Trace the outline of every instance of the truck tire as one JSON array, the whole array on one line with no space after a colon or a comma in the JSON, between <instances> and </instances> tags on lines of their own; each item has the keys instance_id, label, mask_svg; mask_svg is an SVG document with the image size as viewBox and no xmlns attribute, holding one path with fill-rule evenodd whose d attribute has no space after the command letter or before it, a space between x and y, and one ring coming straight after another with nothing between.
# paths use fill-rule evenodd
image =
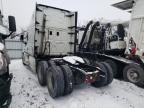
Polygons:
<instances>
[{"instance_id":1,"label":"truck tire","mask_svg":"<svg viewBox=\"0 0 144 108\"><path fill-rule=\"evenodd\" d=\"M110 84L113 80L113 72L112 68L108 63L104 62L101 63L105 66L105 67L107 70L107 83L104 85L106 85Z\"/></svg>"},{"instance_id":2,"label":"truck tire","mask_svg":"<svg viewBox=\"0 0 144 108\"><path fill-rule=\"evenodd\" d=\"M123 71L123 76L124 80L135 84L138 86L139 86L143 87L144 85L144 70L140 65L136 64L130 64L126 66Z\"/></svg>"},{"instance_id":3,"label":"truck tire","mask_svg":"<svg viewBox=\"0 0 144 108\"><path fill-rule=\"evenodd\" d=\"M112 60L109 59L105 61L107 63L112 67L113 73L114 78L117 74L118 68L116 63Z\"/></svg>"},{"instance_id":4,"label":"truck tire","mask_svg":"<svg viewBox=\"0 0 144 108\"><path fill-rule=\"evenodd\" d=\"M23 65L25 65L27 64L23 61L25 61L24 54L23 52L22 55L22 61Z\"/></svg>"},{"instance_id":5,"label":"truck tire","mask_svg":"<svg viewBox=\"0 0 144 108\"><path fill-rule=\"evenodd\" d=\"M65 84L64 93L64 95L70 94L73 90L73 84L74 80L72 70L66 65L62 65L60 66L63 72Z\"/></svg>"},{"instance_id":6,"label":"truck tire","mask_svg":"<svg viewBox=\"0 0 144 108\"><path fill-rule=\"evenodd\" d=\"M104 73L104 76L106 77L100 77L100 79L99 80L92 83L91 84L92 86L97 87L102 87L106 85L107 81L107 70L103 64L101 63L96 63L96 66L100 68ZM102 74L101 73L101 75L102 75Z\"/></svg>"},{"instance_id":7,"label":"truck tire","mask_svg":"<svg viewBox=\"0 0 144 108\"><path fill-rule=\"evenodd\" d=\"M37 67L36 71L37 69L37 75L39 83L41 86L45 86L46 84L46 74L48 67L48 63L45 61L39 61Z\"/></svg>"},{"instance_id":8,"label":"truck tire","mask_svg":"<svg viewBox=\"0 0 144 108\"><path fill-rule=\"evenodd\" d=\"M65 84L64 80L64 76L62 71L60 67L58 66L57 66L54 68L50 67L48 70L47 75L47 79L46 77L47 81L47 86L49 93L52 98L55 98L63 95L64 93Z\"/></svg>"}]
</instances>

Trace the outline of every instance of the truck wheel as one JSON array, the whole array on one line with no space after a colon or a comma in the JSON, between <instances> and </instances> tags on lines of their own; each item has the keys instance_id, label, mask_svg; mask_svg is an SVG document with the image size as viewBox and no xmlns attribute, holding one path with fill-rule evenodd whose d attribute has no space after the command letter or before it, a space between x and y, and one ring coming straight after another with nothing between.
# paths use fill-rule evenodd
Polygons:
<instances>
[{"instance_id":1,"label":"truck wheel","mask_svg":"<svg viewBox=\"0 0 144 108\"><path fill-rule=\"evenodd\" d=\"M46 84L46 74L48 67L48 65L46 61L40 61L39 63L38 61L37 70L37 75L39 83L41 86L45 86Z\"/></svg>"},{"instance_id":2,"label":"truck wheel","mask_svg":"<svg viewBox=\"0 0 144 108\"><path fill-rule=\"evenodd\" d=\"M104 62L101 63L105 66L105 67L107 70L107 83L104 85L106 85L110 84L113 80L113 72L112 68L108 63Z\"/></svg>"},{"instance_id":3,"label":"truck wheel","mask_svg":"<svg viewBox=\"0 0 144 108\"><path fill-rule=\"evenodd\" d=\"M105 61L107 63L112 67L113 73L114 78L117 74L117 69L118 71L117 66L117 64L112 60L109 59Z\"/></svg>"},{"instance_id":4,"label":"truck wheel","mask_svg":"<svg viewBox=\"0 0 144 108\"><path fill-rule=\"evenodd\" d=\"M124 69L123 72L123 76L125 81L128 81L142 87L143 85L144 87L144 72L143 68L140 67L140 65L134 64L129 64L131 65L127 65Z\"/></svg>"},{"instance_id":5,"label":"truck wheel","mask_svg":"<svg viewBox=\"0 0 144 108\"><path fill-rule=\"evenodd\" d=\"M66 65L62 65L60 66L62 70L63 71L65 84L64 95L70 94L73 90L73 80L74 82L73 74L70 68Z\"/></svg>"},{"instance_id":6,"label":"truck wheel","mask_svg":"<svg viewBox=\"0 0 144 108\"><path fill-rule=\"evenodd\" d=\"M99 80L92 83L91 85L95 87L101 87L105 86L105 85L107 82L107 70L103 64L101 63L96 63L96 66L100 68L103 72L103 74L101 71L100 75Z\"/></svg>"},{"instance_id":7,"label":"truck wheel","mask_svg":"<svg viewBox=\"0 0 144 108\"><path fill-rule=\"evenodd\" d=\"M65 84L64 80L64 76L62 71L60 67L58 66L57 66L54 68L50 67L48 70L47 75L47 86L49 93L52 98L55 98L63 95L64 93Z\"/></svg>"}]
</instances>

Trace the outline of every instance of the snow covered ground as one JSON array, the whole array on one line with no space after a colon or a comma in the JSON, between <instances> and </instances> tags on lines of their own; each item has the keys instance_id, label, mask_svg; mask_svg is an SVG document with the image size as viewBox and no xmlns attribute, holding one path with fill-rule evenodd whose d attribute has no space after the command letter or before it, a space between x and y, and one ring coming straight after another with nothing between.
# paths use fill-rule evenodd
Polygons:
<instances>
[{"instance_id":1,"label":"snow covered ground","mask_svg":"<svg viewBox=\"0 0 144 108\"><path fill-rule=\"evenodd\" d=\"M55 100L50 97L48 91L46 87L41 87L38 82L37 77L34 73L30 71L24 66L22 64L21 60L13 60L11 63L10 68L10 72L13 73L14 77L12 83L11 90L13 97L12 102L10 108L144 108L144 89L138 87L132 84L125 82L117 80L114 80L112 84L106 87L100 88L96 88L92 87L89 85L84 85L76 86L71 94L67 96L56 99Z\"/></svg>"}]
</instances>

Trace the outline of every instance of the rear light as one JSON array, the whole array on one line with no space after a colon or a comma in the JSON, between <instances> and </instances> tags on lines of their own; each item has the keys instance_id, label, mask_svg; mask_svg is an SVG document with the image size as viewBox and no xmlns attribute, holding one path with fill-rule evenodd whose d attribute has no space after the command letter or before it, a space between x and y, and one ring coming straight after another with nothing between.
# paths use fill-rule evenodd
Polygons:
<instances>
[{"instance_id":1,"label":"rear light","mask_svg":"<svg viewBox=\"0 0 144 108\"><path fill-rule=\"evenodd\" d=\"M0 71L2 69L4 64L3 61L2 53L0 53Z\"/></svg>"},{"instance_id":2,"label":"rear light","mask_svg":"<svg viewBox=\"0 0 144 108\"><path fill-rule=\"evenodd\" d=\"M86 83L90 83L95 81L94 77L91 75L86 75L84 83L85 82Z\"/></svg>"},{"instance_id":3,"label":"rear light","mask_svg":"<svg viewBox=\"0 0 144 108\"><path fill-rule=\"evenodd\" d=\"M144 52L143 51L142 56L144 56Z\"/></svg>"},{"instance_id":4,"label":"rear light","mask_svg":"<svg viewBox=\"0 0 144 108\"><path fill-rule=\"evenodd\" d=\"M132 55L135 55L137 50L136 45L136 44L133 38L131 37L129 40L129 50Z\"/></svg>"},{"instance_id":5,"label":"rear light","mask_svg":"<svg viewBox=\"0 0 144 108\"><path fill-rule=\"evenodd\" d=\"M133 55L137 54L136 53L136 48L135 47L133 48L129 48L130 53Z\"/></svg>"}]
</instances>

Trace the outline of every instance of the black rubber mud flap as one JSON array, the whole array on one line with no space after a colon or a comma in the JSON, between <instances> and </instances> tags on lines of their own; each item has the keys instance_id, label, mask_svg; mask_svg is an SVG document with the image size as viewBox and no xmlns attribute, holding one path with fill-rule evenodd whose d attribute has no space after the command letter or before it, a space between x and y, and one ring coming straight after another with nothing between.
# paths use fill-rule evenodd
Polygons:
<instances>
[{"instance_id":1,"label":"black rubber mud flap","mask_svg":"<svg viewBox=\"0 0 144 108\"><path fill-rule=\"evenodd\" d=\"M45 61L39 61L37 67L37 75L39 83L41 86L45 86L46 84L46 73L48 69L48 63Z\"/></svg>"},{"instance_id":2,"label":"black rubber mud flap","mask_svg":"<svg viewBox=\"0 0 144 108\"><path fill-rule=\"evenodd\" d=\"M144 87L144 70L140 65L136 64L130 64L126 66L123 71L123 76L124 80L132 83L136 84L137 86Z\"/></svg>"},{"instance_id":3,"label":"black rubber mud flap","mask_svg":"<svg viewBox=\"0 0 144 108\"><path fill-rule=\"evenodd\" d=\"M5 80L1 78L0 79L0 108L8 108L11 102L12 96L10 92L11 81L13 77L13 76L14 75L10 74L8 79L6 80Z\"/></svg>"},{"instance_id":4,"label":"black rubber mud flap","mask_svg":"<svg viewBox=\"0 0 144 108\"><path fill-rule=\"evenodd\" d=\"M104 62L106 62L112 67L113 73L114 78L117 74L118 69L117 64L112 60L108 59Z\"/></svg>"},{"instance_id":5,"label":"black rubber mud flap","mask_svg":"<svg viewBox=\"0 0 144 108\"><path fill-rule=\"evenodd\" d=\"M64 95L70 94L73 90L73 84L74 80L72 71L68 65L62 65L60 66L62 70L63 71L65 84Z\"/></svg>"},{"instance_id":6,"label":"black rubber mud flap","mask_svg":"<svg viewBox=\"0 0 144 108\"><path fill-rule=\"evenodd\" d=\"M52 98L55 98L63 95L64 93L65 84L64 80L64 76L62 71L60 67L59 66L55 66L55 68L51 67L49 67L47 74L47 85L49 93Z\"/></svg>"},{"instance_id":7,"label":"black rubber mud flap","mask_svg":"<svg viewBox=\"0 0 144 108\"><path fill-rule=\"evenodd\" d=\"M28 60L29 58L29 56L23 52L22 55L22 61L23 65L28 66L29 65L29 61L25 61L27 60L26 59Z\"/></svg>"},{"instance_id":8,"label":"black rubber mud flap","mask_svg":"<svg viewBox=\"0 0 144 108\"><path fill-rule=\"evenodd\" d=\"M24 59L24 53L22 53L22 61L23 65L26 65L24 61L25 57Z\"/></svg>"},{"instance_id":9,"label":"black rubber mud flap","mask_svg":"<svg viewBox=\"0 0 144 108\"><path fill-rule=\"evenodd\" d=\"M107 70L103 64L101 63L96 63L96 66L100 68L103 72L100 73L100 79L92 83L91 85L95 87L101 87L105 86L105 85L107 82Z\"/></svg>"},{"instance_id":10,"label":"black rubber mud flap","mask_svg":"<svg viewBox=\"0 0 144 108\"><path fill-rule=\"evenodd\" d=\"M108 63L104 62L101 63L104 65L107 70L107 83L104 85L110 85L108 84L112 83L114 76L113 77L113 72L112 68Z\"/></svg>"}]
</instances>

